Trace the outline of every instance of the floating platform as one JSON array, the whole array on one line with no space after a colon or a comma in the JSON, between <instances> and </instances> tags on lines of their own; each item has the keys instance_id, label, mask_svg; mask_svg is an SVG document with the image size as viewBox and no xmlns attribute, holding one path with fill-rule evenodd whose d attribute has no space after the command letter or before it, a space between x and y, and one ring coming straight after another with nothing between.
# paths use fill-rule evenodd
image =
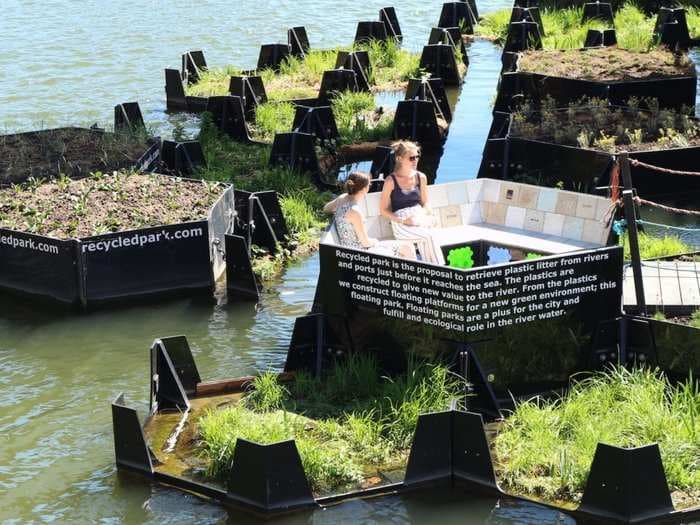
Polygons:
<instances>
[{"instance_id":1,"label":"floating platform","mask_svg":"<svg viewBox=\"0 0 700 525\"><path fill-rule=\"evenodd\" d=\"M642 273L646 312L659 311L669 315L689 315L700 307L700 262L676 260L647 260L642 262ZM623 295L625 311L635 312L640 310L637 304L632 265L626 264L624 268Z\"/></svg>"}]
</instances>

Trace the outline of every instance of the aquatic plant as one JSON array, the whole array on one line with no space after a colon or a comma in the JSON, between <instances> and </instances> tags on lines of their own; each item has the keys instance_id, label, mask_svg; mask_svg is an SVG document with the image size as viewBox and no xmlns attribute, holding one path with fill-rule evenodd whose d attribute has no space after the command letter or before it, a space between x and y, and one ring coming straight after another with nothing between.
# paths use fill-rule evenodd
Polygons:
<instances>
[{"instance_id":1,"label":"aquatic plant","mask_svg":"<svg viewBox=\"0 0 700 525\"><path fill-rule=\"evenodd\" d=\"M252 125L254 138L261 141L271 142L275 134L292 131L295 113L295 108L293 104L289 102L267 102L256 107L254 121Z\"/></svg>"},{"instance_id":2,"label":"aquatic plant","mask_svg":"<svg viewBox=\"0 0 700 525\"><path fill-rule=\"evenodd\" d=\"M420 55L404 50L397 41L391 39L386 41L372 40L355 45L354 50L367 50L372 68L370 76L370 81L373 86L373 91L389 91L401 88L404 82L411 78L415 78L420 75Z\"/></svg>"},{"instance_id":3,"label":"aquatic plant","mask_svg":"<svg viewBox=\"0 0 700 525\"><path fill-rule=\"evenodd\" d=\"M290 56L283 60L278 71L271 69L264 69L258 72L263 80L267 96L270 101L288 101L306 98L315 98L318 94L322 77L324 71L334 69L338 51L350 51L350 46L324 50L310 50L304 58ZM372 41L356 45L355 49L368 51L372 67L373 91L399 89L407 79L419 73L419 56L402 48L394 40L386 42ZM187 86L186 91L188 95L201 96L224 95L228 94L230 75L241 75L241 69L231 66L220 68L211 68L201 74L198 83Z\"/></svg>"},{"instance_id":4,"label":"aquatic plant","mask_svg":"<svg viewBox=\"0 0 700 525\"><path fill-rule=\"evenodd\" d=\"M542 39L543 49L575 49L583 47L588 29L606 29L610 25L600 20L582 21L583 9L579 6L563 7L559 5L555 8L541 5L541 14L545 35ZM627 2L614 12L614 24L618 46L623 49L642 52L648 51L657 45L653 38L656 14L648 14L640 6L633 2ZM508 8L485 13L475 28L475 35L502 43L505 42L512 9ZM694 6L686 6L688 24L691 35L698 34L700 30L700 9Z\"/></svg>"},{"instance_id":5,"label":"aquatic plant","mask_svg":"<svg viewBox=\"0 0 700 525\"><path fill-rule=\"evenodd\" d=\"M208 462L208 475L222 479L228 474L237 438L268 444L288 439L295 439L305 471L315 492L325 492L349 483L359 483L367 469L395 468L405 460L418 417L423 412L447 409L452 401L464 394L464 381L452 373L443 365L411 360L405 373L393 378L382 377L375 356L353 354L331 364L323 377L318 378L299 371L294 381L285 387L277 384L274 374L266 373L255 379L240 404L207 413L198 420L199 449Z\"/></svg>"},{"instance_id":6,"label":"aquatic plant","mask_svg":"<svg viewBox=\"0 0 700 525\"><path fill-rule=\"evenodd\" d=\"M660 371L645 369L631 370L616 368L573 382L568 392L561 398L547 401L537 397L517 404L515 410L504 422L493 443L499 481L509 491L534 495L550 500L579 501L598 442L624 447L642 446L655 442L659 444L670 490L700 490L700 386L692 378L680 385L672 385Z\"/></svg>"},{"instance_id":7,"label":"aquatic plant","mask_svg":"<svg viewBox=\"0 0 700 525\"><path fill-rule=\"evenodd\" d=\"M643 259L649 259L687 253L693 251L692 247L685 243L677 235L665 235L662 237L657 237L639 232L638 237L640 256ZM627 232L621 240L624 250L624 258L629 261L631 258L628 233Z\"/></svg>"},{"instance_id":8,"label":"aquatic plant","mask_svg":"<svg viewBox=\"0 0 700 525\"><path fill-rule=\"evenodd\" d=\"M556 109L556 101L548 96L543 102L539 111L534 111L532 105L526 102L514 112L510 136L541 140L562 144L611 152L685 147L700 144L700 124L690 116L688 107L679 111L660 109L657 99L639 99L631 97L626 106L612 106L605 100L585 97L562 108ZM640 109L641 103L649 109Z\"/></svg>"},{"instance_id":9,"label":"aquatic plant","mask_svg":"<svg viewBox=\"0 0 700 525\"><path fill-rule=\"evenodd\" d=\"M376 141L390 138L393 128L393 112L385 112L383 108L375 109L374 94L363 92L352 92L346 91L336 95L332 100L331 105L338 128L341 143L350 144L365 141Z\"/></svg>"},{"instance_id":10,"label":"aquatic plant","mask_svg":"<svg viewBox=\"0 0 700 525\"><path fill-rule=\"evenodd\" d=\"M318 243L318 232L326 223L321 211L323 206L329 199L329 195L318 191L309 174L303 173L284 167L269 167L270 145L242 144L219 132L213 124L210 114L203 114L199 138L207 161L207 167L199 169L195 175L206 180L232 182L237 190L255 191L276 190L280 196L280 204L290 232L290 237L287 243L289 249L281 249L274 255L259 247L252 246L254 272L263 281L267 281L277 276L286 265L312 250Z\"/></svg>"}]
</instances>

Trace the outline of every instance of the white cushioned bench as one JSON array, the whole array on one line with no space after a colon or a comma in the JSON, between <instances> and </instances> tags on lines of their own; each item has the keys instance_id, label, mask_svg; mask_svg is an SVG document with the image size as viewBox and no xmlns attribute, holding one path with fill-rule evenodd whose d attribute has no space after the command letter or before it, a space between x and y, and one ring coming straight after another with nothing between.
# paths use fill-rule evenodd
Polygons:
<instances>
[{"instance_id":1,"label":"white cushioned bench","mask_svg":"<svg viewBox=\"0 0 700 525\"><path fill-rule=\"evenodd\" d=\"M601 197L519 183L489 179L476 179L429 186L429 205L438 225L433 230L433 236L441 246L445 246L482 240L494 244L522 248L542 253L551 254L605 246L611 225L604 225L603 220L610 206L610 201ZM360 205L365 216L369 236L381 239L392 239L393 235L389 221L379 214L380 192L368 194ZM321 241L337 245L337 237L327 233Z\"/></svg>"}]
</instances>

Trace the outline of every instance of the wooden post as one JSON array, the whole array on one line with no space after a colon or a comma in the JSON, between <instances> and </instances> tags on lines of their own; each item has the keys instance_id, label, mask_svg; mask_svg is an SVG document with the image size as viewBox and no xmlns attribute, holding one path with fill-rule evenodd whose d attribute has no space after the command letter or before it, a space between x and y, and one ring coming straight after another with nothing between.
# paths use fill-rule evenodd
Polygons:
<instances>
[{"instance_id":1,"label":"wooden post","mask_svg":"<svg viewBox=\"0 0 700 525\"><path fill-rule=\"evenodd\" d=\"M646 309L643 282L641 260L639 249L638 234L636 219L636 213L634 201L634 192L632 184L629 161L627 152L623 152L617 157L620 163L622 179L624 189L622 193L625 218L627 223L630 250L637 305L643 313Z\"/></svg>"}]
</instances>

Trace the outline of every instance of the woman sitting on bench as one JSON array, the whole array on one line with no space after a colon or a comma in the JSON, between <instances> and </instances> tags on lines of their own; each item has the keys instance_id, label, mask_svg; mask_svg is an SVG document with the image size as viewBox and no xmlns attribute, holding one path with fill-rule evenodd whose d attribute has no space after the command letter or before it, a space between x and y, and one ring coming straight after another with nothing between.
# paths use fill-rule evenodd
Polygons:
<instances>
[{"instance_id":1,"label":"woman sitting on bench","mask_svg":"<svg viewBox=\"0 0 700 525\"><path fill-rule=\"evenodd\" d=\"M415 259L415 252L410 244L398 241L380 240L368 237L364 222L364 217L358 204L369 192L370 176L362 172L352 172L345 183L346 193L327 204L324 208L325 213L335 213L334 221L339 241L342 246L350 248L363 249L377 254Z\"/></svg>"},{"instance_id":2,"label":"woman sitting on bench","mask_svg":"<svg viewBox=\"0 0 700 525\"><path fill-rule=\"evenodd\" d=\"M381 195L380 208L381 214L390 220L395 238L415 242L424 261L444 265L445 261L440 246L435 243L430 230L435 223L434 218L429 214L428 201L427 177L416 169L420 155L419 146L413 142L403 140L392 143L396 163L394 171L385 179Z\"/></svg>"}]
</instances>

